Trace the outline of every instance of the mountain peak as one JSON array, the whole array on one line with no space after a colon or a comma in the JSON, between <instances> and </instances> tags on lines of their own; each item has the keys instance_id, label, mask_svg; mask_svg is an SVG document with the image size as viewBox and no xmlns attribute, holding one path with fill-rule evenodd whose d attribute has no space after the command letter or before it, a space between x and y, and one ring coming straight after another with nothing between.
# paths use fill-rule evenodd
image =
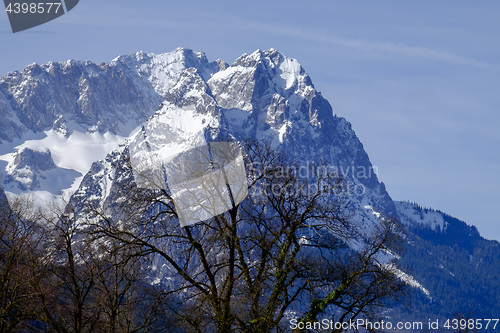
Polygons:
<instances>
[{"instance_id":1,"label":"mountain peak","mask_svg":"<svg viewBox=\"0 0 500 333\"><path fill-rule=\"evenodd\" d=\"M210 62L204 53L184 48L178 48L171 52L159 54L146 53L141 51L97 65L91 62L75 61L32 66L31 72L40 72L36 75L29 73L15 77L6 76L0 82L0 111L5 117L0 120L0 139L12 139L10 133L23 133L13 127L19 126L27 133L38 132L52 138L51 130L66 133L56 141L74 142L93 141L92 135L103 135L109 132L115 139L128 137L133 129L148 119L158 122L176 120L172 112L189 122L188 115L201 118L210 117L204 124L218 124L212 133L227 133L237 139L251 138L270 141L275 145L281 145L290 156L302 160L323 160L347 170L360 164L368 171L371 165L362 145L344 119L334 116L330 104L315 89L309 76L297 60L286 56L274 49L260 50L240 56L230 67L220 60ZM364 204L392 213L391 200L374 173L369 172L367 176L355 181L371 189L372 198ZM74 145L74 154L87 156L85 145ZM58 168L69 167L59 157L54 160ZM55 193L66 188L52 189L51 193ZM102 159L105 155L96 156L94 160ZM75 135L84 139L72 140ZM4 154L12 154L10 147Z\"/></svg>"}]
</instances>

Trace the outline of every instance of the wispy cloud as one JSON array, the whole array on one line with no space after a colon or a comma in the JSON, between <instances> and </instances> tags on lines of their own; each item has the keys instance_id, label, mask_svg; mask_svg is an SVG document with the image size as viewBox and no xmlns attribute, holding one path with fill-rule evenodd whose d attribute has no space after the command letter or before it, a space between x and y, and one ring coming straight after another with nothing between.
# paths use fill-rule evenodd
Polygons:
<instances>
[{"instance_id":1,"label":"wispy cloud","mask_svg":"<svg viewBox=\"0 0 500 333\"><path fill-rule=\"evenodd\" d=\"M329 35L287 26L274 25L232 17L238 24L250 29L255 30L263 31L280 35L303 39L310 41L370 51L384 52L419 58L424 58L475 67L485 69L500 71L500 65L480 61L448 52L425 47L415 46L390 42L373 41L361 39L355 39Z\"/></svg>"}]
</instances>

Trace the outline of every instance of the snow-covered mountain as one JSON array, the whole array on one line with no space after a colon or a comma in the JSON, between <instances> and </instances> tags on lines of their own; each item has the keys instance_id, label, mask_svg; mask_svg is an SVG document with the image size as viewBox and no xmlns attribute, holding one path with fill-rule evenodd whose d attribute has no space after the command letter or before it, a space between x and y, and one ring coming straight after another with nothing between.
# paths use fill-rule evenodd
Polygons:
<instances>
[{"instance_id":1,"label":"snow-covered mountain","mask_svg":"<svg viewBox=\"0 0 500 333\"><path fill-rule=\"evenodd\" d=\"M133 130L155 112L167 94L188 68L196 67L203 76L207 78L225 65L222 61L210 63L203 54L184 49L178 49L173 52L159 55L148 55L141 52L134 55L119 57L108 63L97 64L72 60L62 63L32 64L20 72L9 73L0 79L0 183L6 191L16 194L35 193L40 202L62 195L67 190L75 190L93 162L102 159L122 142Z\"/></svg>"},{"instance_id":2,"label":"snow-covered mountain","mask_svg":"<svg viewBox=\"0 0 500 333\"><path fill-rule=\"evenodd\" d=\"M407 202L395 202L396 207L400 221L405 226L408 243L404 253L398 261L398 266L410 274L428 290L429 297L421 297L414 300L412 306L414 312L420 312L422 316L435 316L439 314L444 318L449 318L459 314L476 318L486 318L497 311L500 298L498 291L500 287L499 272L498 267L500 263L500 246L498 242L484 239L479 233L477 228L440 211L422 207L416 204Z\"/></svg>"},{"instance_id":3,"label":"snow-covered mountain","mask_svg":"<svg viewBox=\"0 0 500 333\"><path fill-rule=\"evenodd\" d=\"M129 56L121 56L108 63L94 64L90 62L69 61L62 63L32 64L20 72L9 73L0 80L0 111L3 116L0 122L0 161L1 183L6 191L14 194L33 193L42 202L77 189L84 175L90 170L77 195L89 187L105 196L110 184L103 183L103 179L109 180L112 174L110 156L115 156L116 152L106 155L119 146L132 131L148 119L149 127L162 122L168 126L174 119L185 119L188 128L192 120L204 116L200 131L211 130L213 135L224 132L238 139L251 138L271 141L282 146L290 156L305 161L325 160L353 182L350 189L357 198L353 202L362 219L376 223L376 212L395 215L395 208L383 185L378 179L362 145L345 119L334 115L330 105L314 87L309 76L296 60L288 58L276 50L260 51L243 55L230 66L221 61L209 62L204 54L184 49L178 49L169 53L158 55L139 53ZM169 136L166 140L174 146L190 138ZM89 178L102 176L100 189L89 185ZM96 198L96 193L87 193L88 197ZM177 127L173 132L180 133Z\"/></svg>"},{"instance_id":4,"label":"snow-covered mountain","mask_svg":"<svg viewBox=\"0 0 500 333\"><path fill-rule=\"evenodd\" d=\"M177 74L164 82L161 90L158 85L154 89L164 92L162 105L125 143L102 160L94 163L73 197L73 203L82 207L88 204L88 199L94 203L118 199L109 197L113 192L114 184L123 182L123 174L116 171L125 160L124 153L129 151L130 144L141 146L140 140L148 133L155 133L155 140L160 141L173 152L197 146L205 138L215 140L219 137L232 137L238 140L255 139L269 142L283 151L290 157L309 165L323 160L349 180L349 203L367 229L378 221L379 214L396 215L393 202L375 173L364 149L348 122L343 118L335 116L330 105L315 88L306 72L296 60L288 58L274 49L242 55L229 67L212 65L205 61L183 63L184 67L176 66ZM184 50L175 50L174 54L188 52Z\"/></svg>"},{"instance_id":5,"label":"snow-covered mountain","mask_svg":"<svg viewBox=\"0 0 500 333\"><path fill-rule=\"evenodd\" d=\"M158 55L139 52L134 55L118 57L110 62L98 64L72 61L29 66L21 72L9 73L0 79L0 185L9 194L33 194L39 203L66 196L78 211L91 204L106 205L120 199L123 187L135 177L124 166L133 147L141 147L148 135L155 134L155 140L173 153L198 146L203 141L229 137L237 140L252 139L267 141L284 152L289 157L309 166L324 161L348 180L349 205L357 220L368 230L383 216L397 216L408 231L410 245L421 241L429 246L461 246L472 252L485 244L475 229L438 211L426 210L409 203L394 203L378 178L364 149L348 121L335 115L330 105L315 88L310 78L297 60L289 58L273 49L241 55L231 66L220 60L210 62L203 53L178 48L172 52ZM436 288L428 287L429 275L417 274L407 265L410 274L415 278L425 300L442 296ZM488 243L488 251L498 251L498 242ZM456 240L466 234L468 238L463 244ZM0 188L0 207L3 196Z\"/></svg>"}]
</instances>

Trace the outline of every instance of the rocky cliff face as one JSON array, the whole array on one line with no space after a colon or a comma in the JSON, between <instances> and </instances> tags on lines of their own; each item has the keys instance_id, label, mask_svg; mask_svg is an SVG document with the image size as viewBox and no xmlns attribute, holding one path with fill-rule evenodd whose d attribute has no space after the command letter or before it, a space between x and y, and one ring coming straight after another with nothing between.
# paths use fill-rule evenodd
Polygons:
<instances>
[{"instance_id":1,"label":"rocky cliff face","mask_svg":"<svg viewBox=\"0 0 500 333\"><path fill-rule=\"evenodd\" d=\"M325 161L350 181L354 208L360 208L360 219L376 221L375 212L383 212L390 216L395 214L394 206L383 185L379 182L366 153L348 122L334 115L330 105L314 87L310 78L297 60L288 58L274 49L243 55L229 66L221 60L209 62L203 53L178 48L172 52L158 55L139 53L128 56L121 56L108 63L97 64L81 61L30 65L21 72L9 73L0 79L0 167L1 181L6 190L17 194L33 192L44 193L39 197L57 196L69 189L76 190L93 162L110 158L105 156L127 138L133 129L145 122L145 127L168 126L177 119L184 119L188 128L193 117L206 116L202 131L210 131L213 138L219 135L229 135L239 140L251 138L271 142L292 158L307 162ZM175 146L191 139L174 126L169 137L163 138L165 144ZM95 188L95 184L89 185L87 176L77 196L86 187ZM51 160L50 168L39 168ZM90 174L98 168L93 166Z\"/></svg>"},{"instance_id":2,"label":"rocky cliff face","mask_svg":"<svg viewBox=\"0 0 500 333\"><path fill-rule=\"evenodd\" d=\"M7 190L19 193L27 193L35 189L40 192L45 192L41 197L50 194L59 194L71 187L76 188L92 162L103 158L138 126L154 113L187 69L197 67L202 76L206 78L226 65L220 61L210 63L202 53L184 49L178 49L170 53L156 55L139 52L134 55L119 57L108 63L96 64L89 62L71 60L64 63L32 64L20 72L12 72L0 78L0 160L0 182ZM27 178L34 180L30 186L19 186L20 175L13 176L6 169L12 169L13 159L26 147L36 151L43 150L50 152L58 168L74 171L70 174L65 171L65 181L52 188L47 188L37 183L35 178L42 178L35 165L27 165L33 174Z\"/></svg>"},{"instance_id":3,"label":"rocky cliff face","mask_svg":"<svg viewBox=\"0 0 500 333\"><path fill-rule=\"evenodd\" d=\"M5 210L9 207L9 202L8 204L7 198L2 188L0 188L0 213Z\"/></svg>"},{"instance_id":4,"label":"rocky cliff face","mask_svg":"<svg viewBox=\"0 0 500 333\"><path fill-rule=\"evenodd\" d=\"M20 188L26 190L26 189L33 190L40 187L40 183L38 177L41 172L57 168L52 159L50 151L35 151L28 148L24 148L15 152L13 161L7 167L8 176L13 180L18 182Z\"/></svg>"},{"instance_id":5,"label":"rocky cliff face","mask_svg":"<svg viewBox=\"0 0 500 333\"><path fill-rule=\"evenodd\" d=\"M119 57L108 63L95 64L90 62L72 60L61 63L52 62L43 65L33 64L27 67L21 72L8 73L0 79L0 112L3 116L0 123L0 139L7 141L22 137L31 131L35 133L53 129L69 134L75 128L93 131L119 133L128 135L126 125L131 121L136 125L146 120L157 108L166 94L186 68L197 67L205 77L225 65L220 62L209 63L204 54L184 49L178 49L173 52L159 55L146 54L139 52L135 55Z\"/></svg>"},{"instance_id":6,"label":"rocky cliff face","mask_svg":"<svg viewBox=\"0 0 500 333\"><path fill-rule=\"evenodd\" d=\"M127 143L92 166L73 198L75 204L85 206L85 200L115 201L121 191L114 184L123 182L124 175L116 171L127 161L130 145L141 146L141 140L151 140L151 133L154 133L154 140L171 153L199 145L200 140L217 140L222 137L231 137L239 140L254 139L268 142L285 153L290 158L309 166L322 161L330 165L340 175L349 180L349 206L368 227L378 221L378 214L395 215L395 208L383 184L379 182L366 153L351 127L345 119L335 116L330 105L315 88L306 72L296 60L288 58L274 49L241 56L232 66L214 68L204 62L192 62L176 76L177 82L170 84L164 95L164 100L160 108L135 134L128 138Z\"/></svg>"}]
</instances>

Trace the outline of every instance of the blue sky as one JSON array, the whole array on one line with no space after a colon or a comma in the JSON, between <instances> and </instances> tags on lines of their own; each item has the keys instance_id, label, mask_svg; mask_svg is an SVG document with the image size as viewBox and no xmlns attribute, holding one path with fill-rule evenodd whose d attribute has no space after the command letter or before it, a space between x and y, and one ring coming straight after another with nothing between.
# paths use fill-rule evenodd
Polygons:
<instances>
[{"instance_id":1,"label":"blue sky","mask_svg":"<svg viewBox=\"0 0 500 333\"><path fill-rule=\"evenodd\" d=\"M401 1L393 0L363 1L160 1L112 1L82 0L71 12L45 25L12 35L6 13L0 14L0 74L21 69L30 63L76 59L108 61L119 55L140 51L161 53L183 46L205 52L209 60L222 59L230 63L243 53L272 48L298 60L310 75L316 87L331 103L336 114L346 117L352 124L393 199L414 201L424 206L442 210L478 227L483 236L500 240L500 174L500 19L500 1Z\"/></svg>"}]
</instances>

